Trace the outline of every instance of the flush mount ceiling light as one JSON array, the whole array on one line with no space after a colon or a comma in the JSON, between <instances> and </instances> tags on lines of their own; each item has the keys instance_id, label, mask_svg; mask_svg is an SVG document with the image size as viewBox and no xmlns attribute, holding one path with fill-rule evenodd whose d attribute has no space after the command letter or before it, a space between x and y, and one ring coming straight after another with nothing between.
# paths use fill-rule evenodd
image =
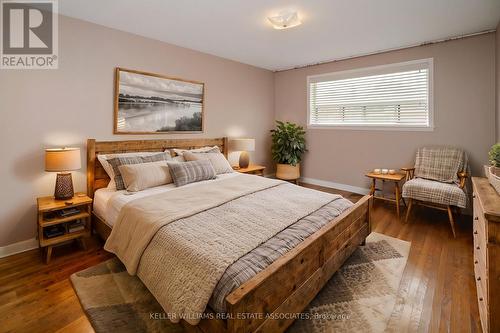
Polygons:
<instances>
[{"instance_id":1,"label":"flush mount ceiling light","mask_svg":"<svg viewBox=\"0 0 500 333\"><path fill-rule=\"evenodd\" d=\"M271 23L273 25L274 29L280 29L278 30L286 29L298 26L302 23L296 11L285 11L287 12L283 12L276 16L270 17L268 17L268 19Z\"/></svg>"}]
</instances>

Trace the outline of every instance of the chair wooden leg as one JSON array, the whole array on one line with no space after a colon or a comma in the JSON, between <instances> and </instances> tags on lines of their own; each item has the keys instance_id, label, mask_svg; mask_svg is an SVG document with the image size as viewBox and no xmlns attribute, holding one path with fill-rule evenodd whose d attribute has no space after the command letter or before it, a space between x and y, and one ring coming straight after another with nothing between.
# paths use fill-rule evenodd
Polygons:
<instances>
[{"instance_id":1,"label":"chair wooden leg","mask_svg":"<svg viewBox=\"0 0 500 333\"><path fill-rule=\"evenodd\" d=\"M375 192L376 186L376 179L374 178L372 178L372 183L370 191L370 195L372 195L373 196Z\"/></svg>"},{"instance_id":2,"label":"chair wooden leg","mask_svg":"<svg viewBox=\"0 0 500 333\"><path fill-rule=\"evenodd\" d=\"M400 192L399 187L397 181L395 184L395 192L396 208L398 220L400 219Z\"/></svg>"},{"instance_id":3,"label":"chair wooden leg","mask_svg":"<svg viewBox=\"0 0 500 333\"><path fill-rule=\"evenodd\" d=\"M451 206L447 206L447 208L449 219L453 234L454 238L456 238L455 228L455 224L452 211L451 208Z\"/></svg>"},{"instance_id":4,"label":"chair wooden leg","mask_svg":"<svg viewBox=\"0 0 500 333\"><path fill-rule=\"evenodd\" d=\"M412 198L408 198L408 205L406 214L405 223L408 223L409 218L411 210L413 204L413 200Z\"/></svg>"}]
</instances>

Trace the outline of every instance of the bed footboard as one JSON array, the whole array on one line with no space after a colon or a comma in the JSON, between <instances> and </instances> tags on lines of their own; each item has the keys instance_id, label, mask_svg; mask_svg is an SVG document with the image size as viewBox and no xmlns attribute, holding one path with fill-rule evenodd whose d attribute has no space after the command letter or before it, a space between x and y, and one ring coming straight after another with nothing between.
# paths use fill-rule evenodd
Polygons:
<instances>
[{"instance_id":1,"label":"bed footboard","mask_svg":"<svg viewBox=\"0 0 500 333\"><path fill-rule=\"evenodd\" d=\"M290 314L301 313L314 298L317 294L344 262L365 239L370 234L370 214L372 198L368 195L358 201L355 205L312 235L303 242L228 295L226 299L228 312L228 318L225 323L227 332L283 332L295 319ZM212 330L205 325L201 325L202 330Z\"/></svg>"}]
</instances>

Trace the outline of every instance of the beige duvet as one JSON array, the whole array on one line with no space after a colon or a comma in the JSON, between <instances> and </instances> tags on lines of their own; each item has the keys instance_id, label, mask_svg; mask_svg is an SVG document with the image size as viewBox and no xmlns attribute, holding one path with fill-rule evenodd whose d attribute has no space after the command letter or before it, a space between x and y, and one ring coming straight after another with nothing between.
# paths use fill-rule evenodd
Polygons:
<instances>
[{"instance_id":1,"label":"beige duvet","mask_svg":"<svg viewBox=\"0 0 500 333\"><path fill-rule=\"evenodd\" d=\"M337 198L332 195L295 186L288 183L250 175L239 174L237 176L184 188L135 200L124 206L108 240L105 245L105 249L116 254L125 265L129 274L137 274L159 302L174 323L184 319L191 324L198 323L217 283L227 268L238 259L292 224Z\"/></svg>"}]
</instances>

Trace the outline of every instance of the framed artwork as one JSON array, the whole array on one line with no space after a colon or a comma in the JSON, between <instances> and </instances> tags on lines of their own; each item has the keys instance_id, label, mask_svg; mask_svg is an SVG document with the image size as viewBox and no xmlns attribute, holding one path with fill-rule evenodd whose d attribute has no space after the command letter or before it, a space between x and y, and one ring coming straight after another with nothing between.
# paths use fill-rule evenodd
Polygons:
<instances>
[{"instance_id":1,"label":"framed artwork","mask_svg":"<svg viewBox=\"0 0 500 333\"><path fill-rule=\"evenodd\" d=\"M204 128L204 83L168 77L156 74L120 68L116 68L115 76L114 134L147 134L170 133L202 133Z\"/></svg>"}]
</instances>

